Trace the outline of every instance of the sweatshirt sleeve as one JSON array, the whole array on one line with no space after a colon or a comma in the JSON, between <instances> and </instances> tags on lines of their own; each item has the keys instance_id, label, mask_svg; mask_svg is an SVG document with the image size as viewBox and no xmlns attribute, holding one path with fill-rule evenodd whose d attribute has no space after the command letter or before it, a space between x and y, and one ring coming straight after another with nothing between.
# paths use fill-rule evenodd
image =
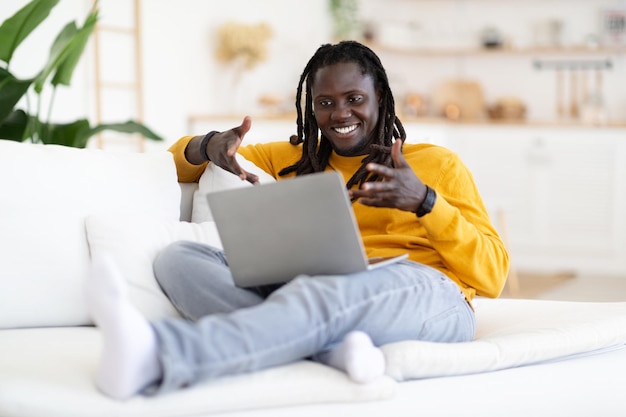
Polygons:
<instances>
[{"instance_id":1,"label":"sweatshirt sleeve","mask_svg":"<svg viewBox=\"0 0 626 417\"><path fill-rule=\"evenodd\" d=\"M419 219L427 232L430 242L440 255L445 265L463 284L476 290L476 294L489 297L498 297L504 287L509 267L509 256L504 244L490 221L489 216L470 172L458 157L454 156L449 159L435 184L430 184L437 192L437 198L432 212Z\"/></svg>"},{"instance_id":2,"label":"sweatshirt sleeve","mask_svg":"<svg viewBox=\"0 0 626 417\"><path fill-rule=\"evenodd\" d=\"M183 136L168 149L173 155L178 177L178 181L185 183L198 182L204 171L208 163L208 162L198 165L191 164L185 157L185 150L188 144L193 138L195 136Z\"/></svg>"}]
</instances>

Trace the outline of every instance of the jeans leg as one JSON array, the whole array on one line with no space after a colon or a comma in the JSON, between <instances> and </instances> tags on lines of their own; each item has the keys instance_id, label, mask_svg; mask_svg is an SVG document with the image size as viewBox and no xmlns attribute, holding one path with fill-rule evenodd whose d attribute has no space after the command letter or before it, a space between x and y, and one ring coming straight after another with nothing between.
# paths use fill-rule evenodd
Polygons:
<instances>
[{"instance_id":1,"label":"jeans leg","mask_svg":"<svg viewBox=\"0 0 626 417\"><path fill-rule=\"evenodd\" d=\"M298 277L270 295L264 302L229 313L204 317L196 323L173 319L167 319L152 323L159 343L164 376L158 391L162 392L192 384L202 379L251 371L288 363L328 350L341 341L348 331L361 330L369 334L376 346L402 340L425 340L439 342L458 342L472 340L474 333L474 315L457 285L438 271L412 262L402 262L381 269L345 276Z\"/></svg>"},{"instance_id":2,"label":"jeans leg","mask_svg":"<svg viewBox=\"0 0 626 417\"><path fill-rule=\"evenodd\" d=\"M182 316L188 319L196 320L207 315L219 313L228 313L245 307L249 307L261 303L265 297L254 291L240 288L235 286L225 257L222 251L207 245L185 241L180 241L167 246L157 257L154 263L154 271L156 279L164 292Z\"/></svg>"}]
</instances>

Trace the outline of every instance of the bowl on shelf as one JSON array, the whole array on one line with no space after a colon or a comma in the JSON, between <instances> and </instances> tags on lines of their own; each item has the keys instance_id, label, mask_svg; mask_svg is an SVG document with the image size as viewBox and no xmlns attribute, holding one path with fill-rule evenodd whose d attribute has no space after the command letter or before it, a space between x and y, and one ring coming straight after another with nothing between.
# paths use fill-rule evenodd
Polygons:
<instances>
[{"instance_id":1,"label":"bowl on shelf","mask_svg":"<svg viewBox=\"0 0 626 417\"><path fill-rule=\"evenodd\" d=\"M526 107L522 101L515 97L502 97L496 101L493 105L489 106L487 111L490 119L495 120L524 120L526 113Z\"/></svg>"}]
</instances>

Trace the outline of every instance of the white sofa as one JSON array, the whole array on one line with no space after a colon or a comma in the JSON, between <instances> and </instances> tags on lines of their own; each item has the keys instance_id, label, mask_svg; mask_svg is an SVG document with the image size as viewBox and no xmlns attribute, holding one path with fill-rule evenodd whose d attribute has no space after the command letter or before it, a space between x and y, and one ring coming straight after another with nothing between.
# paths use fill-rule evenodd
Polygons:
<instances>
[{"instance_id":1,"label":"white sofa","mask_svg":"<svg viewBox=\"0 0 626 417\"><path fill-rule=\"evenodd\" d=\"M388 362L386 376L368 385L353 384L341 372L307 360L251 374L222 378L158 397L136 397L124 402L112 401L95 390L93 377L100 351L100 336L91 322L82 293L91 253L107 251L114 257L126 277L133 302L150 319L177 314L160 290L152 274L152 259L161 248L176 239L191 239L219 245L219 238L212 222L190 223L194 211L199 212L205 191L232 186L232 177L218 170L207 170L200 185L178 184L171 155L166 151L141 154L110 152L0 141L0 417L175 416L227 415L232 416L387 416L391 415L540 416L626 416L626 403L621 392L626 368L626 303L580 303L522 300L476 300L478 330L475 342L446 345L410 341L383 346Z\"/></svg>"}]
</instances>

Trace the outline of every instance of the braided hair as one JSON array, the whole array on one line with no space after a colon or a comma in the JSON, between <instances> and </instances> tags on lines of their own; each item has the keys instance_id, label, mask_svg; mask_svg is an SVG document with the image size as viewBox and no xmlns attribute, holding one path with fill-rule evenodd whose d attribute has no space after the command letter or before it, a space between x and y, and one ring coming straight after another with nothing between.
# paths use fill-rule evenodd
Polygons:
<instances>
[{"instance_id":1,"label":"braided hair","mask_svg":"<svg viewBox=\"0 0 626 417\"><path fill-rule=\"evenodd\" d=\"M349 190L356 184L362 185L365 181L377 181L382 179L371 173L364 167L371 162L392 167L391 148L393 138L399 138L404 142L406 135L403 125L395 113L395 105L386 72L378 56L369 48L355 41L342 41L335 45L327 44L321 46L306 65L300 79L296 96L297 124L297 134L291 137L290 142L294 145L302 144L302 158L294 164L281 170L278 175L283 176L295 171L296 175L301 175L324 171L328 163L332 150L331 142L322 134L318 140L319 130L313 109L311 86L318 69L338 63L355 63L359 65L363 73L372 77L375 89L380 92L379 118L373 132L374 137L368 155L364 157L362 164L346 185ZM304 112L302 108L303 87L306 83Z\"/></svg>"}]
</instances>

